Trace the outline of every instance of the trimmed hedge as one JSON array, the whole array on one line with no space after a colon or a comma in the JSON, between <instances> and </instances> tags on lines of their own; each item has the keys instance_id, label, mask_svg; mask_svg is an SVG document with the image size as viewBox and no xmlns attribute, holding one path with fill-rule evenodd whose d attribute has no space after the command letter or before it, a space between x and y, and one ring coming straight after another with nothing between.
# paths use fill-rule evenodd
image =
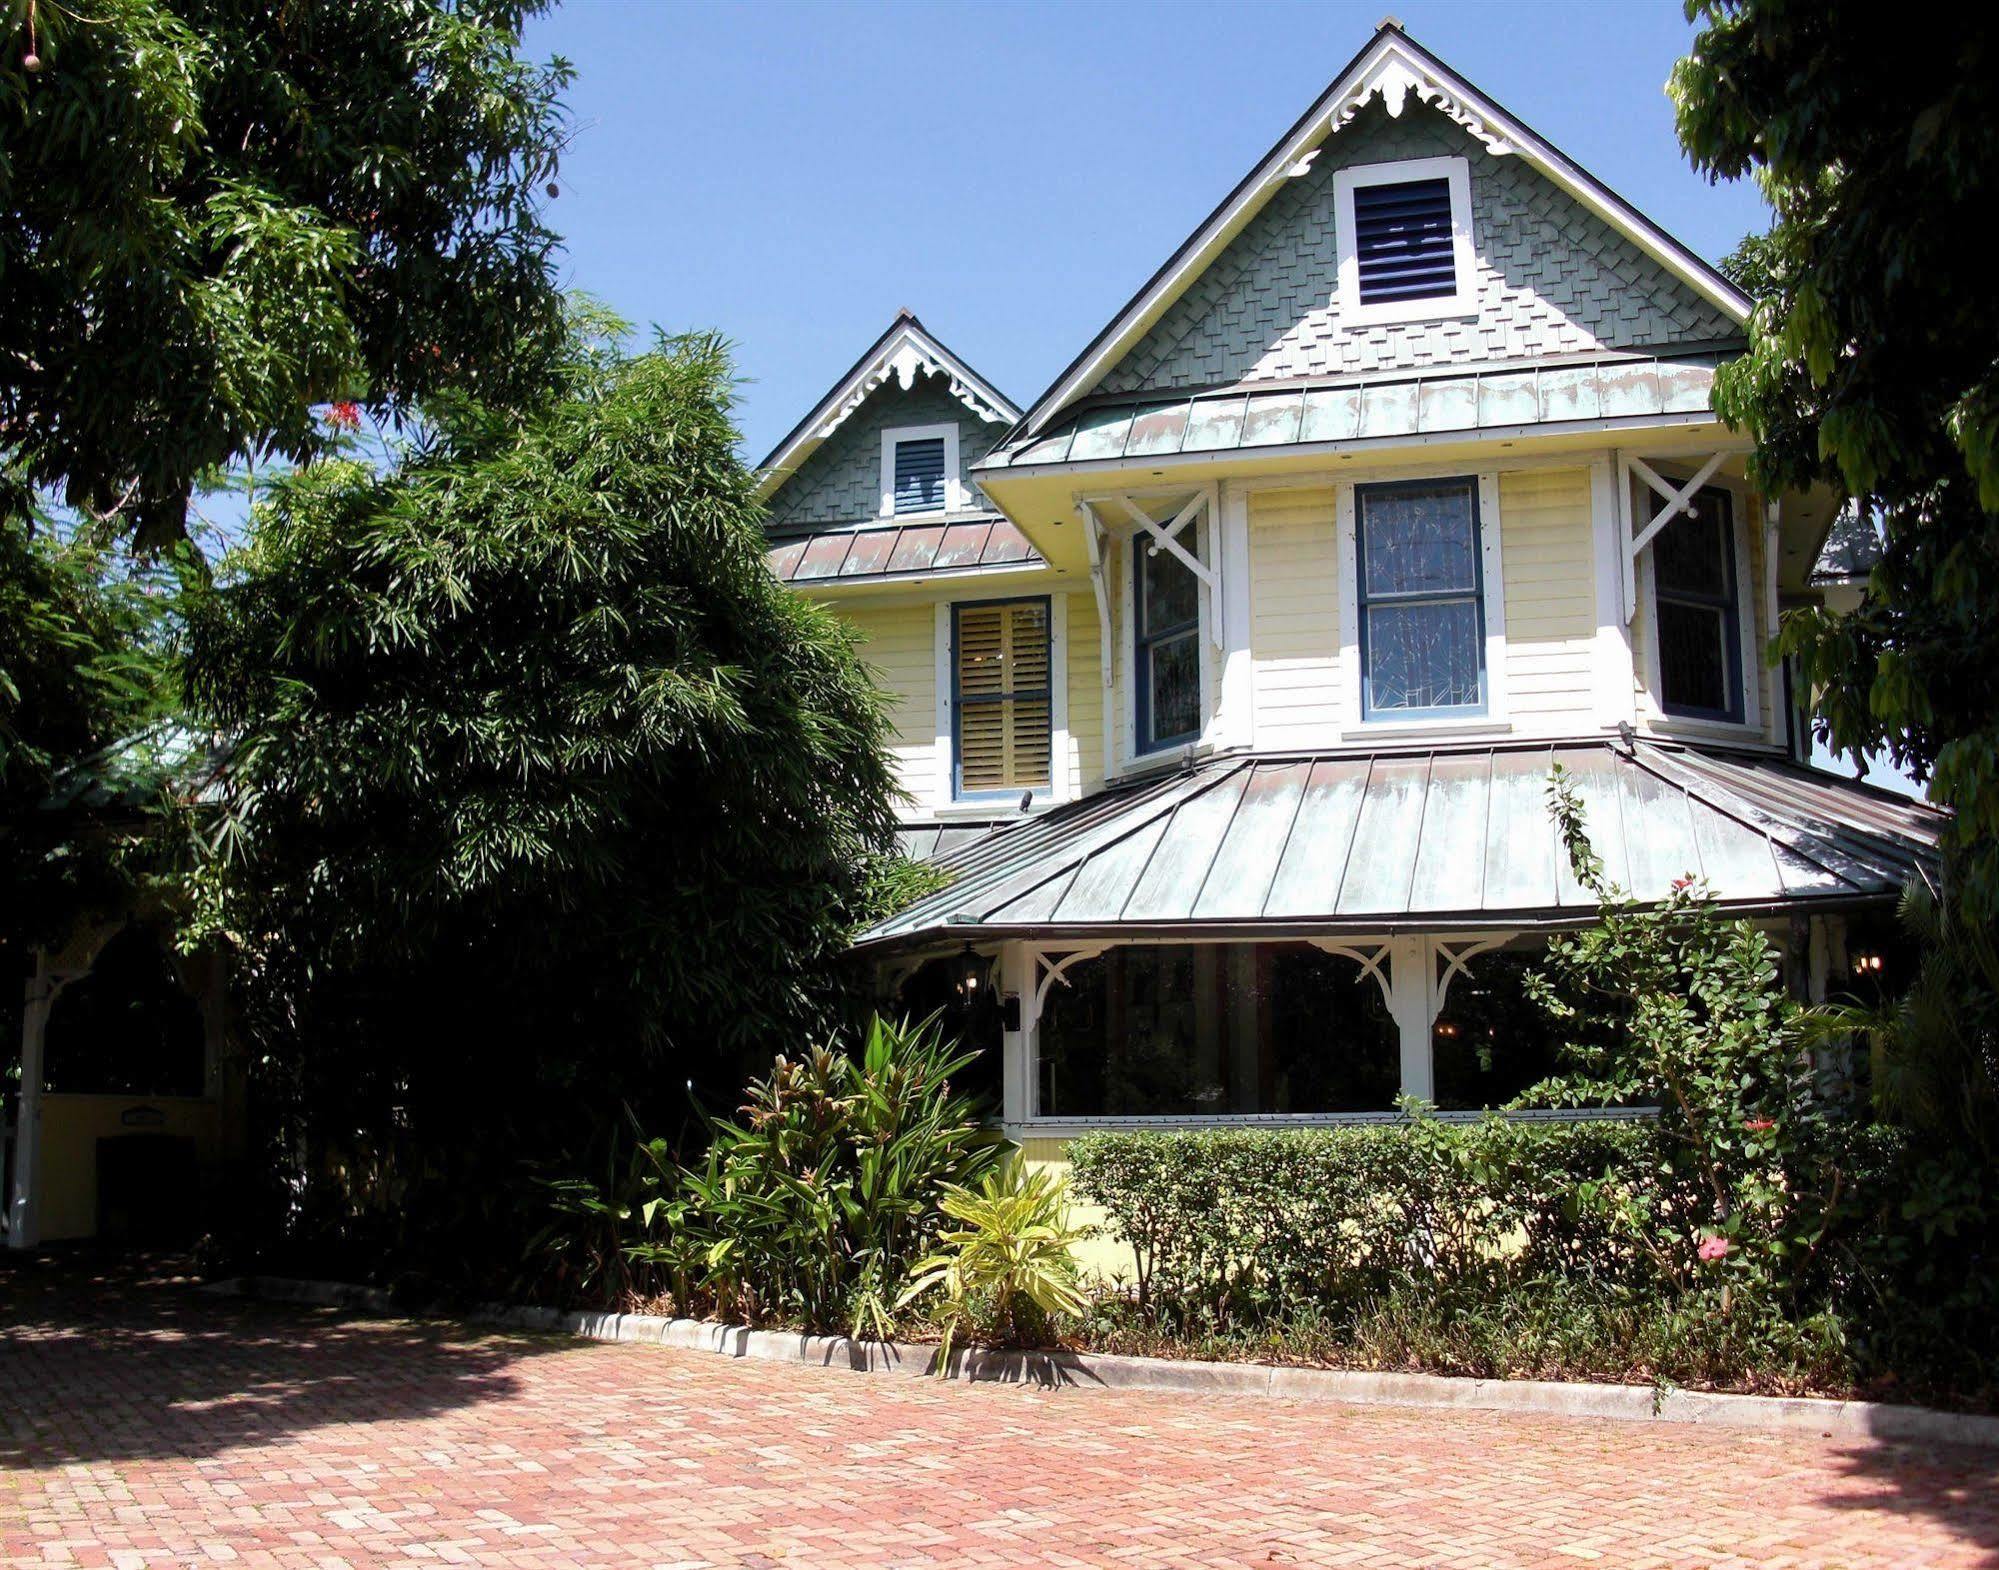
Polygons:
<instances>
[{"instance_id":1,"label":"trimmed hedge","mask_svg":"<svg viewBox=\"0 0 1999 1570\"><path fill-rule=\"evenodd\" d=\"M1070 1145L1076 1194L1106 1211L1113 1229L1133 1250L1139 1306L1169 1321L1210 1325L1284 1319L1306 1308L1341 1317L1406 1285L1432 1293L1462 1287L1486 1294L1558 1274L1572 1282L1632 1283L1645 1273L1630 1241L1615 1234L1602 1208L1580 1202L1584 1191L1614 1169L1629 1172L1656 1157L1657 1130L1649 1120L1517 1121L1489 1117L1473 1124L1446 1124L1434 1120L1282 1131L1097 1132Z\"/></svg>"}]
</instances>

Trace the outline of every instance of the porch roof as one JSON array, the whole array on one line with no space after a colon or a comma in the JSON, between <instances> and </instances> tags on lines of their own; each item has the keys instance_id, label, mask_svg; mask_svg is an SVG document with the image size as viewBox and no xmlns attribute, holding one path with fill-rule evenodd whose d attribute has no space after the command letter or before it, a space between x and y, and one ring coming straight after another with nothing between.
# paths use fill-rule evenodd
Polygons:
<instances>
[{"instance_id":1,"label":"porch roof","mask_svg":"<svg viewBox=\"0 0 1999 1570\"><path fill-rule=\"evenodd\" d=\"M1114 789L993 832L934 858L953 883L863 933L862 947L1027 936L1060 941L1119 937L1266 936L1575 925L1590 919L1595 905L1571 874L1545 803L1550 767L1559 761L1575 780L1593 842L1613 880L1642 900L1662 899L1678 876L1701 875L1724 906L1745 913L1889 901L1913 878L1933 878L1941 811L1828 773L1760 755L1649 742L1575 741L1566 743L1225 758Z\"/></svg>"},{"instance_id":2,"label":"porch roof","mask_svg":"<svg viewBox=\"0 0 1999 1570\"><path fill-rule=\"evenodd\" d=\"M1220 390L1097 401L1057 424L1048 433L995 450L978 468L988 475L1045 465L1119 461L1259 448L1378 440L1680 415L1709 418L1714 369L1729 357L1716 352L1672 356L1616 357L1468 370L1463 368L1286 385L1239 384Z\"/></svg>"},{"instance_id":3,"label":"porch roof","mask_svg":"<svg viewBox=\"0 0 1999 1570\"><path fill-rule=\"evenodd\" d=\"M773 573L785 583L852 582L1006 569L1027 570L1046 565L1017 527L1003 516L984 515L873 528L839 528L775 538L766 556Z\"/></svg>"}]
</instances>

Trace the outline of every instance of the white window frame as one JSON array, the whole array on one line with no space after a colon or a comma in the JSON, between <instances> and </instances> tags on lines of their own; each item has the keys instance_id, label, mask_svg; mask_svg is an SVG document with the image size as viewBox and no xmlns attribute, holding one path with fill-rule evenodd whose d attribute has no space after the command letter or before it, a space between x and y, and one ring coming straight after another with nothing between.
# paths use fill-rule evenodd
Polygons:
<instances>
[{"instance_id":1,"label":"white window frame","mask_svg":"<svg viewBox=\"0 0 1999 1570\"><path fill-rule=\"evenodd\" d=\"M935 730L931 810L933 816L990 819L1010 813L1019 797L985 792L968 798L956 795L955 738L955 677L952 642L954 605L987 603L997 599L1048 598L1050 622L1050 785L1030 793L1030 807L1055 806L1075 799L1078 793L1080 765L1070 734L1068 707L1068 654L1069 592L1056 585L1045 591L1008 594L970 591L937 601L934 614Z\"/></svg>"},{"instance_id":2,"label":"white window frame","mask_svg":"<svg viewBox=\"0 0 1999 1570\"><path fill-rule=\"evenodd\" d=\"M881 439L879 517L886 519L912 519L941 516L937 510L899 515L894 510L894 489L896 446L902 442L942 438L944 445L945 513L962 511L966 505L960 465L959 428L955 421L928 425L893 427L882 430Z\"/></svg>"},{"instance_id":3,"label":"white window frame","mask_svg":"<svg viewBox=\"0 0 1999 1570\"><path fill-rule=\"evenodd\" d=\"M1495 470L1455 475L1420 475L1415 478L1470 478L1475 482L1479 517L1486 701L1483 712L1461 716L1438 716L1416 719L1364 718L1362 692L1365 676L1361 655L1356 490L1372 483L1394 484L1411 477L1402 475L1344 478L1336 486L1336 529L1340 602L1340 708L1343 736L1415 736L1462 732L1503 732L1509 729L1506 669L1507 656L1499 474Z\"/></svg>"},{"instance_id":4,"label":"white window frame","mask_svg":"<svg viewBox=\"0 0 1999 1570\"><path fill-rule=\"evenodd\" d=\"M1444 156L1347 167L1334 172L1337 273L1336 304L1343 327L1444 319L1477 314L1478 292L1467 158ZM1442 178L1448 182L1456 291L1450 296L1366 304L1361 301L1354 195L1359 188Z\"/></svg>"},{"instance_id":5,"label":"white window frame","mask_svg":"<svg viewBox=\"0 0 1999 1570\"><path fill-rule=\"evenodd\" d=\"M1762 711L1761 608L1750 571L1749 518L1750 497L1744 486L1727 477L1712 477L1702 488L1727 492L1733 540L1742 685L1742 719L1738 721L1672 713L1664 706L1659 644L1659 616L1653 542L1647 542L1636 563L1637 593L1645 611L1644 642L1644 688L1649 709L1648 728L1659 733L1734 737L1759 736L1766 730ZM1672 471L1669 476L1677 481L1685 478Z\"/></svg>"},{"instance_id":6,"label":"white window frame","mask_svg":"<svg viewBox=\"0 0 1999 1570\"><path fill-rule=\"evenodd\" d=\"M1115 691L1117 752L1112 762L1113 775L1142 773L1211 751L1223 744L1222 721L1218 700L1216 658L1220 641L1216 593L1206 581L1199 584L1197 634L1201 727L1194 738L1155 749L1139 750L1136 726L1137 692L1136 680L1135 579L1137 552L1152 549L1151 537L1127 517L1123 527L1107 537L1114 570L1110 573L1109 600L1116 608L1117 642ZM1163 496L1203 502L1200 510L1186 525L1186 548L1211 574L1216 574L1222 521L1215 487L1175 487L1135 489L1123 495L1142 504Z\"/></svg>"}]
</instances>

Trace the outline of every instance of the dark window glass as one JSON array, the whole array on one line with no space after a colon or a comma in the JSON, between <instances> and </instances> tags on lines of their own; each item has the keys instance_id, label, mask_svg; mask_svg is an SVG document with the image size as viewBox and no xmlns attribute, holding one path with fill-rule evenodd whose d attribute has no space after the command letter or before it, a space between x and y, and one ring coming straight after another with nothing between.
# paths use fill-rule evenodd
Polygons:
<instances>
[{"instance_id":1,"label":"dark window glass","mask_svg":"<svg viewBox=\"0 0 1999 1570\"><path fill-rule=\"evenodd\" d=\"M1740 616L1730 496L1725 491L1710 489L1696 494L1692 513L1676 516L1652 542L1661 705L1669 714L1737 721L1743 716L1743 677L1740 644Z\"/></svg>"},{"instance_id":2,"label":"dark window glass","mask_svg":"<svg viewBox=\"0 0 1999 1570\"><path fill-rule=\"evenodd\" d=\"M47 1024L45 1088L57 1092L196 1097L203 1093L205 1078L205 1033L199 1007L180 982L159 935L135 923L113 937L95 959L88 974L65 987L55 998Z\"/></svg>"},{"instance_id":3,"label":"dark window glass","mask_svg":"<svg viewBox=\"0 0 1999 1570\"><path fill-rule=\"evenodd\" d=\"M1083 1117L1308 1114L1390 1110L1400 1082L1399 1036L1378 984L1356 962L1300 944L1123 946L1069 968L1045 1002L1038 1029L1038 1111L1042 1116Z\"/></svg>"},{"instance_id":4,"label":"dark window glass","mask_svg":"<svg viewBox=\"0 0 1999 1570\"><path fill-rule=\"evenodd\" d=\"M1152 551L1143 535L1132 540L1136 610L1134 633L1137 745L1141 752L1193 740L1200 730L1199 604L1198 581L1185 564L1167 550ZM1190 528L1181 538L1190 543L1195 536Z\"/></svg>"},{"instance_id":5,"label":"dark window glass","mask_svg":"<svg viewBox=\"0 0 1999 1570\"><path fill-rule=\"evenodd\" d=\"M893 513L898 514L944 510L946 504L945 441L940 437L899 441L895 444L893 490Z\"/></svg>"},{"instance_id":6,"label":"dark window glass","mask_svg":"<svg viewBox=\"0 0 1999 1570\"><path fill-rule=\"evenodd\" d=\"M1536 952L1502 950L1474 957L1449 983L1445 1004L1432 1028L1435 1103L1441 1110L1472 1110L1504 1106L1532 1085L1566 1070L1561 1034L1543 1010L1526 995L1521 979L1541 962Z\"/></svg>"},{"instance_id":7,"label":"dark window glass","mask_svg":"<svg viewBox=\"0 0 1999 1570\"><path fill-rule=\"evenodd\" d=\"M1444 178L1356 187L1354 193L1355 253L1362 304L1453 296L1456 284L1449 184Z\"/></svg>"},{"instance_id":8,"label":"dark window glass","mask_svg":"<svg viewBox=\"0 0 1999 1570\"><path fill-rule=\"evenodd\" d=\"M1476 492L1471 479L1361 488L1356 496L1360 630L1364 672L1363 715L1393 714L1399 717L1478 710L1484 704L1484 635Z\"/></svg>"}]
</instances>

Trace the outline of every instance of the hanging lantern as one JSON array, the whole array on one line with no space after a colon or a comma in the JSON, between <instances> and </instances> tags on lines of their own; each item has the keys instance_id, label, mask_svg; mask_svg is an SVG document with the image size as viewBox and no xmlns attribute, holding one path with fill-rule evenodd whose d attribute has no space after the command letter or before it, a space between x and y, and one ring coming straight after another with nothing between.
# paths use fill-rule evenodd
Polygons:
<instances>
[{"instance_id":1,"label":"hanging lantern","mask_svg":"<svg viewBox=\"0 0 1999 1570\"><path fill-rule=\"evenodd\" d=\"M954 963L953 982L960 1004L969 1008L980 999L987 985L989 962L986 958L976 953L968 942Z\"/></svg>"}]
</instances>

